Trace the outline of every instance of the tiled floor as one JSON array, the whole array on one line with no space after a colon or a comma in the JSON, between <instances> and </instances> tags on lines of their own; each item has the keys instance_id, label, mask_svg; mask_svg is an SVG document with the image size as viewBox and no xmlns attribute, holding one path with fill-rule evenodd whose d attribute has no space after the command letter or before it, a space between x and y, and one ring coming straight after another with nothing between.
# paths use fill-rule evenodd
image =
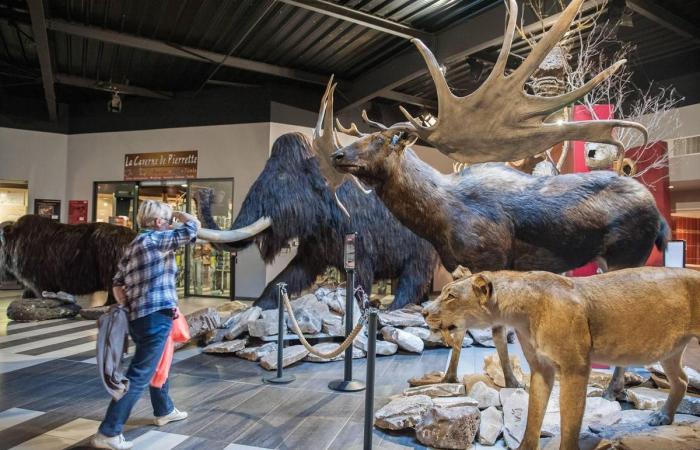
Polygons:
<instances>
[{"instance_id":1,"label":"tiled floor","mask_svg":"<svg viewBox=\"0 0 700 450\"><path fill-rule=\"evenodd\" d=\"M343 363L301 363L285 370L297 378L291 384L280 386L264 384L261 377L271 374L255 363L232 357L220 357L202 354L196 347L186 347L176 353L171 372L171 394L178 408L188 411L190 418L158 428L151 424L152 412L147 394L138 402L125 429L126 438L134 440L136 449L212 449L242 450L255 448L272 449L357 449L362 448L364 393L342 394L327 389L328 382L343 377ZM103 417L109 398L98 377L94 361L95 322L76 319L67 319L32 323L0 322L0 449L40 449L85 448ZM434 349L419 355L400 354L378 358L376 366L375 409L385 405L389 396L402 392L408 378L434 370L444 370L449 354L448 349ZM374 431L374 449L424 448L408 435ZM185 310L214 305L213 299L187 299L182 302ZM354 360L355 379L365 380L366 360ZM467 367L476 363L465 353ZM0 315L6 309L0 306Z\"/></svg>"}]
</instances>

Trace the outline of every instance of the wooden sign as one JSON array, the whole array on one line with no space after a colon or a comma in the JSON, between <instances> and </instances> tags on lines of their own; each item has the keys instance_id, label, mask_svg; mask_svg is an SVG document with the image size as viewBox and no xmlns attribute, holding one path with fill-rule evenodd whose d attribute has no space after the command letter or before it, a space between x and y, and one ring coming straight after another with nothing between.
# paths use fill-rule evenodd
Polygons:
<instances>
[{"instance_id":1,"label":"wooden sign","mask_svg":"<svg viewBox=\"0 0 700 450\"><path fill-rule=\"evenodd\" d=\"M148 153L126 154L124 166L124 180L149 180L180 179L197 178L198 150L190 150L188 151L180 151Z\"/></svg>"}]
</instances>

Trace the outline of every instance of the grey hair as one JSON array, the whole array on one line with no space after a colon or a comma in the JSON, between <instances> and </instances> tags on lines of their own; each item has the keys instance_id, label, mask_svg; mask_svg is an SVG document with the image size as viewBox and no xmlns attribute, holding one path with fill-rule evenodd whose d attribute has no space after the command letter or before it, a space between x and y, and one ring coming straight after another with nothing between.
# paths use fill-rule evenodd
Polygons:
<instances>
[{"instance_id":1,"label":"grey hair","mask_svg":"<svg viewBox=\"0 0 700 450\"><path fill-rule=\"evenodd\" d=\"M140 205L137 216L137 222L140 228L145 228L152 227L154 222L158 218L162 218L166 220L170 220L173 213L171 206L168 204L163 202L152 200L146 200Z\"/></svg>"}]
</instances>

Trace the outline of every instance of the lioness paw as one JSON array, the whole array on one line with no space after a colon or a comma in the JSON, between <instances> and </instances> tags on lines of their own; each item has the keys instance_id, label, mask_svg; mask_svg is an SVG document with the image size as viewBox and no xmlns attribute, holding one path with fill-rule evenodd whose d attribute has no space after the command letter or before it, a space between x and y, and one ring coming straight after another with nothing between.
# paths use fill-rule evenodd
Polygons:
<instances>
[{"instance_id":1,"label":"lioness paw","mask_svg":"<svg viewBox=\"0 0 700 450\"><path fill-rule=\"evenodd\" d=\"M654 411L651 415L648 421L649 426L655 426L670 425L672 422L672 418L662 411Z\"/></svg>"}]
</instances>

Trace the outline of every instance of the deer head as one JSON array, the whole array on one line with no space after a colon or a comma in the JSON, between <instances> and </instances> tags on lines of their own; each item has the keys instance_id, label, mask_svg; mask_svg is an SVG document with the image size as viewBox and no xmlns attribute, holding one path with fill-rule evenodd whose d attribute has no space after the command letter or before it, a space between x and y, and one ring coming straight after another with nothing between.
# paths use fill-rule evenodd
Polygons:
<instances>
[{"instance_id":1,"label":"deer head","mask_svg":"<svg viewBox=\"0 0 700 450\"><path fill-rule=\"evenodd\" d=\"M406 122L400 123L387 127L368 118L366 111L362 111L362 117L369 125L380 130L374 133L366 134L360 133L354 123L348 128L343 127L340 122L336 121L338 129L343 132L359 138L354 143L341 149L339 148L331 155L332 163L337 170L354 175L366 182L377 181L386 179L387 174L392 171L392 166L401 155L404 149L414 144L418 138L417 134L413 125Z\"/></svg>"}]
</instances>

